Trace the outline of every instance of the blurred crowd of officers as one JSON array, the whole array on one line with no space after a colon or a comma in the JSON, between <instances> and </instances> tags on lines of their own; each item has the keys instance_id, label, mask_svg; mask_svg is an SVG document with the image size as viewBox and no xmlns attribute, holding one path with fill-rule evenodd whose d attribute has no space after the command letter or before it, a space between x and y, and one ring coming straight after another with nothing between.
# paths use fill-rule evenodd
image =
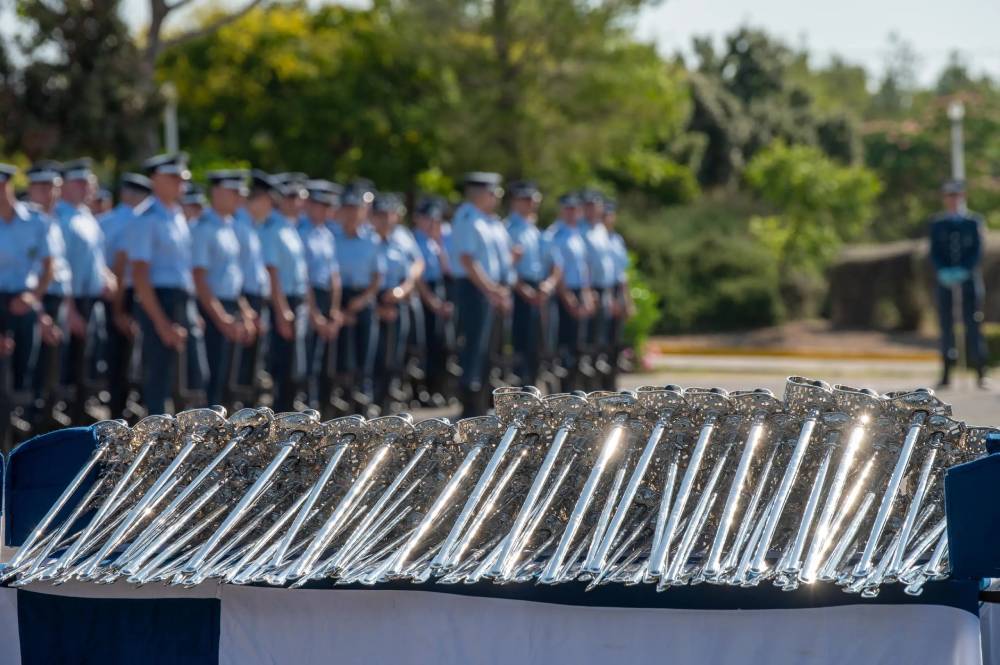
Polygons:
<instances>
[{"instance_id":1,"label":"blurred crowd of officers","mask_svg":"<svg viewBox=\"0 0 1000 665\"><path fill-rule=\"evenodd\" d=\"M437 197L418 198L409 219L403 196L380 191L363 178L343 186L297 173L232 170L209 172L204 190L191 183L186 154L157 155L120 179L116 205L98 185L90 159L37 163L27 170L27 190L14 194L15 167L0 164L0 433L5 447L33 432L90 421L98 413L129 418L208 404L235 406L270 402L278 412L308 406L328 417L349 413L378 414L390 409L461 402L464 416L486 412L495 385L534 384L550 391L614 389L622 355L624 323L632 309L626 277L627 255L623 239L615 230L615 203L597 191L570 192L558 198L559 217L542 231L536 224L541 194L533 182L513 182L505 193L499 174L478 171L464 176L462 201L456 208Z\"/></svg>"}]
</instances>

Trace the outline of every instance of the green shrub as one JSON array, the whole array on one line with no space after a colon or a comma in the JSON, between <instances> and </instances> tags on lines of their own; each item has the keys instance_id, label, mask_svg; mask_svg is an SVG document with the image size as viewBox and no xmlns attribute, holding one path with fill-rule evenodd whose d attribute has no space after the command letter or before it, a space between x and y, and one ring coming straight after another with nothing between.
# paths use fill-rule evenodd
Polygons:
<instances>
[{"instance_id":1,"label":"green shrub","mask_svg":"<svg viewBox=\"0 0 1000 665\"><path fill-rule=\"evenodd\" d=\"M630 293L635 309L633 314L625 324L625 343L634 350L637 357L642 357L645 344L660 318L659 295L652 291L636 267L635 255L630 253L630 263L628 269L628 281L630 289Z\"/></svg>"},{"instance_id":2,"label":"green shrub","mask_svg":"<svg viewBox=\"0 0 1000 665\"><path fill-rule=\"evenodd\" d=\"M657 297L660 312L654 332L661 333L744 329L775 324L784 317L776 263L771 253L751 236L747 229L747 221L758 209L748 200L736 197L706 199L694 205L672 207L640 217L623 218L622 231L634 253L636 270Z\"/></svg>"}]
</instances>

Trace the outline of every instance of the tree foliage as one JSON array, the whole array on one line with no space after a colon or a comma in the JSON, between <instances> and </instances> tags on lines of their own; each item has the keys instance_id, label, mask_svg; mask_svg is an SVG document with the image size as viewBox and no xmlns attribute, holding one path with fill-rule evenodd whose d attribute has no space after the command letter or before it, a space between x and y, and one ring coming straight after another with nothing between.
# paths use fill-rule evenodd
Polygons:
<instances>
[{"instance_id":1,"label":"tree foliage","mask_svg":"<svg viewBox=\"0 0 1000 665\"><path fill-rule=\"evenodd\" d=\"M785 303L793 315L810 314L820 295L822 272L837 254L843 243L859 238L874 214L874 203L881 187L877 176L865 167L839 165L813 146L791 146L777 142L758 154L747 168L746 179L750 189L777 212L750 219L751 232L763 246L770 250L777 266Z\"/></svg>"},{"instance_id":2,"label":"tree foliage","mask_svg":"<svg viewBox=\"0 0 1000 665\"><path fill-rule=\"evenodd\" d=\"M175 82L181 95L182 136L205 152L237 156L250 161L338 177L366 175L391 188L413 188L425 172L457 173L469 169L494 168L511 177L535 177L551 190L595 180L623 188L642 188L661 198L691 198L693 184L684 167L671 160L663 148L680 133L686 110L682 76L676 68L666 66L651 47L635 42L617 22L632 6L620 3L579 4L568 0L468 2L432 0L413 4L375 3L369 10L332 6L313 11L301 4L255 11L213 34L168 51L160 61L160 78Z\"/></svg>"},{"instance_id":3,"label":"tree foliage","mask_svg":"<svg viewBox=\"0 0 1000 665\"><path fill-rule=\"evenodd\" d=\"M118 0L93 3L86 0L61 0L52 3L33 0L18 0L17 9L25 28L9 46L26 65L19 68L13 65L13 52L0 59L4 89L2 95L13 103L5 103L4 136L8 149L22 151L32 158L86 154L132 158L141 134L158 112L157 100L142 90L141 76L137 68L137 49L121 17Z\"/></svg>"}]
</instances>

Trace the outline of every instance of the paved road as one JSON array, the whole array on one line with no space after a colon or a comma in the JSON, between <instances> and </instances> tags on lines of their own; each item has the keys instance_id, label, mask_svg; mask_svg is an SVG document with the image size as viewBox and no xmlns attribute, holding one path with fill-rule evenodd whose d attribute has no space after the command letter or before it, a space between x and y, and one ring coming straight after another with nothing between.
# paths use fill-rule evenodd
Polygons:
<instances>
[{"instance_id":1,"label":"paved road","mask_svg":"<svg viewBox=\"0 0 1000 665\"><path fill-rule=\"evenodd\" d=\"M623 376L623 388L673 383L684 386L722 387L728 390L762 387L781 394L786 377L796 375L825 380L830 383L872 388L880 392L921 387L932 387L937 381L939 368L936 363L913 361L849 361L743 356L685 356L654 357L654 369L649 372ZM1000 426L1000 388L979 390L970 375L957 376L950 389L935 391L942 399L952 404L956 416L971 424Z\"/></svg>"}]
</instances>

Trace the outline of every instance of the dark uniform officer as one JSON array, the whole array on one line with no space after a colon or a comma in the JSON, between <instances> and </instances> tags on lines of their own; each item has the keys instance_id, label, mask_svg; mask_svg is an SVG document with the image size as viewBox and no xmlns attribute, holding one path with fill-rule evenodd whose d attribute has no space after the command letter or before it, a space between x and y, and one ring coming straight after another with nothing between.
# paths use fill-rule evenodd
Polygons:
<instances>
[{"instance_id":1,"label":"dark uniform officer","mask_svg":"<svg viewBox=\"0 0 1000 665\"><path fill-rule=\"evenodd\" d=\"M190 365L183 361L186 353L194 353L192 361L201 364L204 359L203 339L197 322L192 265L193 250L190 230L179 203L183 183L190 178L186 153L160 155L149 159L143 165L153 187L153 194L135 208L135 218L129 235L131 267L142 336L142 394L144 402L151 413L165 413L171 392L180 387L200 389L201 385L190 385L208 372L203 367L197 376L187 376L187 387L180 381L182 369L190 372Z\"/></svg>"},{"instance_id":2,"label":"dark uniform officer","mask_svg":"<svg viewBox=\"0 0 1000 665\"><path fill-rule=\"evenodd\" d=\"M559 219L546 231L554 261L560 266L561 272L558 286L557 351L562 367L566 372L562 388L565 392L583 388L583 378L580 367L580 360L588 324L594 309L590 275L589 251L584 232L579 225L580 200L576 194L565 194L560 199L561 214Z\"/></svg>"},{"instance_id":3,"label":"dark uniform officer","mask_svg":"<svg viewBox=\"0 0 1000 665\"><path fill-rule=\"evenodd\" d=\"M32 356L36 349L36 325L39 333L52 334L53 322L41 307L41 300L53 273L49 228L50 224L38 209L15 199L11 180L16 173L16 167L0 163L0 447L5 452L10 449L10 415L15 384L26 385L31 371Z\"/></svg>"},{"instance_id":4,"label":"dark uniform officer","mask_svg":"<svg viewBox=\"0 0 1000 665\"><path fill-rule=\"evenodd\" d=\"M293 407L297 388L304 376L306 367L305 340L309 322L308 290L309 278L304 245L295 225L295 219L282 213L297 214L300 201L305 192L299 184L291 183L282 188L281 211L274 210L260 229L260 238L271 291L269 309L268 369L273 381L273 408L277 411L290 411Z\"/></svg>"},{"instance_id":5,"label":"dark uniform officer","mask_svg":"<svg viewBox=\"0 0 1000 665\"><path fill-rule=\"evenodd\" d=\"M119 191L119 202L113 209L98 219L103 229L105 240L105 255L118 287L114 293L106 319L106 332L108 343L107 368L108 386L110 397L109 406L113 417L120 417L125 411L130 390L130 368L134 342L137 331L134 319L134 293L129 262L129 249L128 238L135 215L133 209L152 193L152 185L147 177L136 173L126 173L121 176Z\"/></svg>"},{"instance_id":6,"label":"dark uniform officer","mask_svg":"<svg viewBox=\"0 0 1000 665\"><path fill-rule=\"evenodd\" d=\"M100 225L86 204L95 191L97 181L92 171L92 162L88 157L64 164L62 198L56 205L55 209L66 244L66 257L70 267L72 298L69 302L69 335L66 382L73 390L69 413L71 420L76 423L82 422L85 401L92 391L88 389L88 376L89 356L99 345L97 337L104 334L105 302L110 303L117 287L105 256L105 239Z\"/></svg>"},{"instance_id":7,"label":"dark uniform officer","mask_svg":"<svg viewBox=\"0 0 1000 665\"><path fill-rule=\"evenodd\" d=\"M954 296L960 296L962 317L965 330L967 363L977 372L980 387L984 387L987 355L980 328L983 317L984 289L981 268L983 241L983 219L978 215L964 211L964 185L957 181L949 181L943 187L945 210L930 222L930 255L937 277L937 299L941 337L941 349L943 368L940 386L949 385L952 368L958 359L954 329Z\"/></svg>"},{"instance_id":8,"label":"dark uniform officer","mask_svg":"<svg viewBox=\"0 0 1000 665\"><path fill-rule=\"evenodd\" d=\"M547 249L541 233L537 227L537 208L542 199L536 184L525 181L512 184L510 189L511 209L506 222L508 233L511 239L517 279L513 290L512 343L516 358L515 370L521 385L536 385L541 364L544 335L543 328L543 312L558 281L559 273L557 263L546 259Z\"/></svg>"},{"instance_id":9,"label":"dark uniform officer","mask_svg":"<svg viewBox=\"0 0 1000 665\"><path fill-rule=\"evenodd\" d=\"M464 417L480 414L488 407L489 397L486 393L487 365L490 341L497 312L508 311L511 306L510 290L505 280L505 268L497 249L493 216L503 192L499 173L474 172L466 175L464 182L465 200L454 213L451 241L457 260L450 265L455 281L456 306L458 310L461 344L459 359L463 371L459 386Z\"/></svg>"},{"instance_id":10,"label":"dark uniform officer","mask_svg":"<svg viewBox=\"0 0 1000 665\"><path fill-rule=\"evenodd\" d=\"M368 221L369 212L374 195L365 183L352 183L343 190L339 215L340 234L336 241L336 252L342 283L342 325L337 338L338 382L353 411L365 412L373 400L373 380L377 349L379 327L375 315L376 299L382 288L385 272L384 257L377 236L371 231Z\"/></svg>"},{"instance_id":11,"label":"dark uniform officer","mask_svg":"<svg viewBox=\"0 0 1000 665\"><path fill-rule=\"evenodd\" d=\"M194 283L200 314L205 324L205 341L208 375L205 387L207 402L211 404L228 404L228 386L235 348L252 334L245 326L241 313L249 307L242 297L244 277L241 266L240 244L236 231L234 214L240 202L240 195L247 190L243 172L218 171L207 174L210 185L210 203L191 230L193 251L192 262Z\"/></svg>"},{"instance_id":12,"label":"dark uniform officer","mask_svg":"<svg viewBox=\"0 0 1000 665\"><path fill-rule=\"evenodd\" d=\"M388 407L393 389L400 385L404 368L411 317L410 301L423 270L423 261L410 233L400 233L398 226L405 209L399 197L393 194L379 193L374 200L372 213L373 223L385 269L384 278L377 302L377 316L379 320L378 349L376 354L374 384L374 403L384 411Z\"/></svg>"}]
</instances>

